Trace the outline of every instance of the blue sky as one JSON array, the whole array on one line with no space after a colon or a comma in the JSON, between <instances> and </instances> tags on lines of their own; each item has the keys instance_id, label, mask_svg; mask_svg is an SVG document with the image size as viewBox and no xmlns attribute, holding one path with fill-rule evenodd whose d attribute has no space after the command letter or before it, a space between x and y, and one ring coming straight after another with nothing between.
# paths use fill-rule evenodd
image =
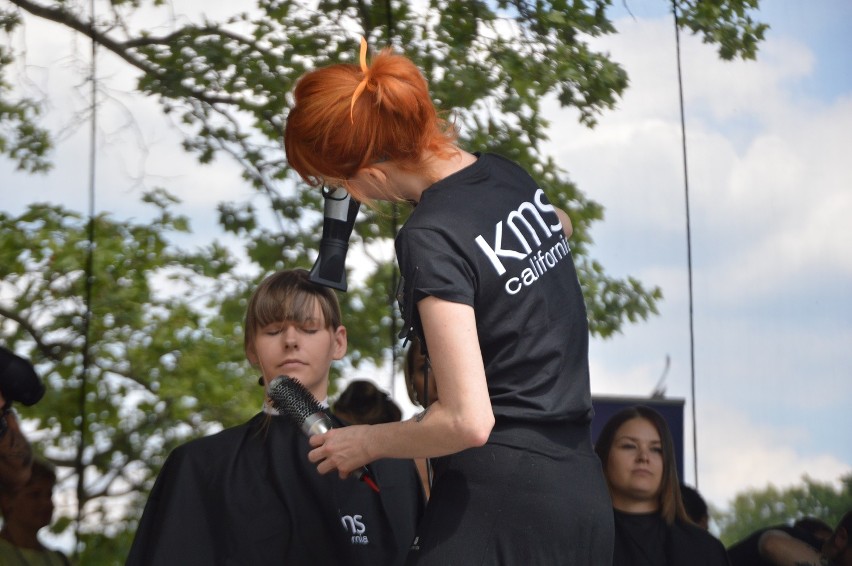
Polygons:
<instances>
[{"instance_id":1,"label":"blue sky","mask_svg":"<svg viewBox=\"0 0 852 566\"><path fill-rule=\"evenodd\" d=\"M723 506L741 489L798 483L803 474L829 482L852 470L852 324L852 168L849 157L852 146L852 3L845 0L765 0L760 18L772 26L755 62L719 62L713 48L686 34L681 34L688 143L692 237L699 488L714 505ZM603 395L648 395L662 375L667 355L672 361L666 378L667 396L686 400L687 418L691 414L689 336L684 200L673 28L666 0L631 2L632 15L617 19L618 34L599 41L629 72L632 84L617 109L604 115L593 131L577 125L575 114L547 101L553 127L548 148L584 193L606 206L606 219L592 227L593 255L615 276L631 275L664 290L659 316L626 328L624 333L608 341L592 340L592 392ZM244 185L235 166L223 161L204 168L179 149L178 137L154 102L132 95L132 78L116 70L115 62L105 55L99 63L108 100L100 115L97 210L110 210L116 218L145 218L138 199L142 187L164 185L184 200L177 211L192 218L193 244L221 237L216 226L215 202L256 197ZM28 49L26 64L13 79L22 91L50 96L46 124L65 133L54 154L56 167L47 177L30 177L13 171L9 161L0 161L1 210L18 214L30 202L51 201L84 212L87 208L87 128L71 127L89 102L78 71L90 48L49 26L31 23L14 46ZM687 447L686 481L695 482L691 441ZM205 2L206 10L229 10L227 3Z\"/></svg>"}]
</instances>

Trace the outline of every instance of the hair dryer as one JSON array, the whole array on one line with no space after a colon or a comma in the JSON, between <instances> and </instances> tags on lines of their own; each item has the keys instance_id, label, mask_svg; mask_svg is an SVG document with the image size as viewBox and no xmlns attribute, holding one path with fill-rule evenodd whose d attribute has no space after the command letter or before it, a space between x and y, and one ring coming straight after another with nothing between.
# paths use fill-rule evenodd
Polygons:
<instances>
[{"instance_id":1,"label":"hair dryer","mask_svg":"<svg viewBox=\"0 0 852 566\"><path fill-rule=\"evenodd\" d=\"M352 198L344 188L330 189L323 188L324 204L324 219L319 254L309 274L309 279L315 283L343 291L347 291L345 260L349 245L349 241L360 206L359 202Z\"/></svg>"}]
</instances>

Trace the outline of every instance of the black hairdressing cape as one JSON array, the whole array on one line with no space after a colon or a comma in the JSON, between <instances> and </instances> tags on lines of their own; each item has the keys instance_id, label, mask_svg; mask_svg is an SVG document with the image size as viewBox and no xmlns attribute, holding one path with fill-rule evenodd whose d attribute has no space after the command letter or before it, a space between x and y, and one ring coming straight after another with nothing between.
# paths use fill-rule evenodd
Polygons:
<instances>
[{"instance_id":1,"label":"black hairdressing cape","mask_svg":"<svg viewBox=\"0 0 852 566\"><path fill-rule=\"evenodd\" d=\"M149 497L126 564L167 566L220 565L367 565L374 566L402 564L424 506L423 494L414 463L408 460L381 460L370 465L381 491L377 494L354 476L342 481L336 473L321 475L307 459L309 447L306 437L286 418L259 414L247 423L177 447L167 459Z\"/></svg>"}]
</instances>

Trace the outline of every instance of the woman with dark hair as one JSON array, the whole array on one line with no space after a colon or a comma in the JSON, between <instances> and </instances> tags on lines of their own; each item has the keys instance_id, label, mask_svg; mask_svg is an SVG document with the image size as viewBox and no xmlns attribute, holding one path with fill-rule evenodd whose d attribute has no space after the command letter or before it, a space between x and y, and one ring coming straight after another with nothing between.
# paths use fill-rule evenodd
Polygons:
<instances>
[{"instance_id":1,"label":"woman with dark hair","mask_svg":"<svg viewBox=\"0 0 852 566\"><path fill-rule=\"evenodd\" d=\"M356 200L367 203L376 200L410 203L414 207L395 240L402 285L399 294L406 335L418 337L436 377L437 395L416 418L402 422L352 426L313 436L310 457L322 474L335 471L344 477L377 458L431 458L434 474L431 497L408 556L408 564L537 564L608 565L612 550L612 514L601 467L592 450L590 436L592 411L589 380L587 312L567 238L571 228L567 215L549 201L544 189L520 165L496 154L468 152L457 144L457 131L434 106L425 76L411 60L385 48L367 65L367 44L362 40L360 64L336 64L312 70L297 81L284 135L288 163L311 187L342 187Z\"/></svg>"},{"instance_id":2,"label":"woman with dark hair","mask_svg":"<svg viewBox=\"0 0 852 566\"><path fill-rule=\"evenodd\" d=\"M681 497L672 437L668 426L661 414L649 407L639 405L621 410L607 421L600 433L594 448L602 463L612 499L615 522L615 540L613 566L727 566L729 562L723 544L711 534L693 523L687 515Z\"/></svg>"}]
</instances>

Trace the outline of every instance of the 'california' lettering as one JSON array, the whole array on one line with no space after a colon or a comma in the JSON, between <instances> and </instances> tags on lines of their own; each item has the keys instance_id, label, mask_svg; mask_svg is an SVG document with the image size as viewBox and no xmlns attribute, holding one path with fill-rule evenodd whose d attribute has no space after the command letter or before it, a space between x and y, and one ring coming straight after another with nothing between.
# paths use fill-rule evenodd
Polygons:
<instances>
[{"instance_id":1,"label":"'california' lettering","mask_svg":"<svg viewBox=\"0 0 852 566\"><path fill-rule=\"evenodd\" d=\"M570 252L570 248L566 238L563 234L555 245L545 252L540 250L535 254L531 254L528 259L529 267L526 267L518 277L513 277L508 280L505 285L505 289L508 294L513 295L519 292L525 287L529 286L536 282L545 272L557 265L559 261L568 256Z\"/></svg>"}]
</instances>

